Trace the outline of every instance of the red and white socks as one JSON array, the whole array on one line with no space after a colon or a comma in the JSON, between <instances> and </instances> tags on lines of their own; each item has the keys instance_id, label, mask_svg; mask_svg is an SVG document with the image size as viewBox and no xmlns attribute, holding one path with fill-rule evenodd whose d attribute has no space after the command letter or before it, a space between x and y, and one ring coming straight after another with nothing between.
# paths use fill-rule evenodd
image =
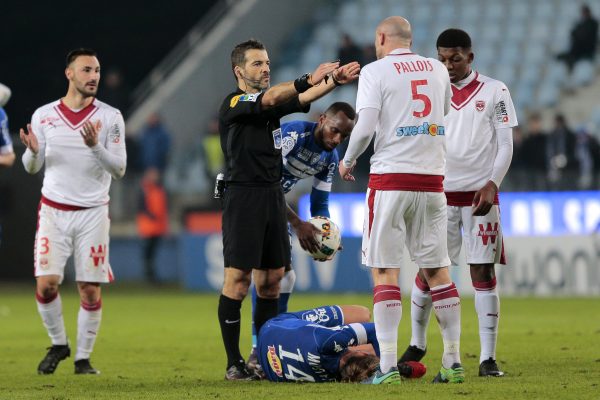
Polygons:
<instances>
[{"instance_id":1,"label":"red and white socks","mask_svg":"<svg viewBox=\"0 0 600 400\"><path fill-rule=\"evenodd\" d=\"M52 345L67 345L67 338L62 311L62 303L60 295L56 293L50 297L46 298L41 297L36 291L36 298L37 308L42 320L43 324L46 329L51 340Z\"/></svg>"},{"instance_id":2,"label":"red and white socks","mask_svg":"<svg viewBox=\"0 0 600 400\"><path fill-rule=\"evenodd\" d=\"M397 363L397 348L398 328L402 315L401 297L400 288L395 285L378 285L374 287L373 304L373 311L376 334L380 349L380 370L384 373L388 372L392 367L396 367Z\"/></svg>"},{"instance_id":3,"label":"red and white socks","mask_svg":"<svg viewBox=\"0 0 600 400\"><path fill-rule=\"evenodd\" d=\"M442 364L444 368L449 368L455 363L460 363L461 305L459 295L455 285L453 282L446 284L437 286L431 288L431 296L434 311L438 320L443 340L444 347L444 351L442 359Z\"/></svg>"},{"instance_id":4,"label":"red and white socks","mask_svg":"<svg viewBox=\"0 0 600 400\"><path fill-rule=\"evenodd\" d=\"M480 357L480 363L490 358L496 360L496 349L498 330L500 305L499 296L496 287L496 279L495 276L492 280L484 282L472 282L475 289L475 308L478 316L479 324L479 331L481 348Z\"/></svg>"},{"instance_id":5,"label":"red and white socks","mask_svg":"<svg viewBox=\"0 0 600 400\"><path fill-rule=\"evenodd\" d=\"M419 275L417 273L411 294L411 325L412 333L410 345L415 346L422 350L426 350L427 340L427 332L432 306L432 302L430 289L427 283L422 281Z\"/></svg>"},{"instance_id":6,"label":"red and white socks","mask_svg":"<svg viewBox=\"0 0 600 400\"><path fill-rule=\"evenodd\" d=\"M78 325L77 348L75 357L75 361L83 359L89 359L94 346L101 321L102 315L102 302L100 298L96 303L92 304L81 302L78 317Z\"/></svg>"}]
</instances>

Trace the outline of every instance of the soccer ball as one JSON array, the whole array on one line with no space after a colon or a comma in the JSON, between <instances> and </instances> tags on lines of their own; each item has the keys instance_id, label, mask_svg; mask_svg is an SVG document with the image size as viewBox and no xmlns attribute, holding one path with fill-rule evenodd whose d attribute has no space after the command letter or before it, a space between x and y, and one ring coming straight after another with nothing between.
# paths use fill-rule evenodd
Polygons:
<instances>
[{"instance_id":1,"label":"soccer ball","mask_svg":"<svg viewBox=\"0 0 600 400\"><path fill-rule=\"evenodd\" d=\"M339 228L336 224L326 217L320 216L311 218L309 222L323 232L321 235L317 234L316 238L320 245L320 249L316 252L310 253L313 258L320 260L331 260L337 251L341 243L341 236Z\"/></svg>"}]
</instances>

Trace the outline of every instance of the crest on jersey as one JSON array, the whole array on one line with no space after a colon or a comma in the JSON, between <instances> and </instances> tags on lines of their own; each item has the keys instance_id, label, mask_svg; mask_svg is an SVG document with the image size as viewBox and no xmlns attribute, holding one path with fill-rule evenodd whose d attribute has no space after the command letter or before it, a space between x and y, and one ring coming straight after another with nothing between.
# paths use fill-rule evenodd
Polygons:
<instances>
[{"instance_id":1,"label":"crest on jersey","mask_svg":"<svg viewBox=\"0 0 600 400\"><path fill-rule=\"evenodd\" d=\"M485 102L482 100L477 100L475 104L476 110L480 112L484 110L485 106Z\"/></svg>"},{"instance_id":2,"label":"crest on jersey","mask_svg":"<svg viewBox=\"0 0 600 400\"><path fill-rule=\"evenodd\" d=\"M269 363L270 367L273 371L278 377L283 377L283 371L281 362L277 354L275 346L268 346L267 358Z\"/></svg>"},{"instance_id":3,"label":"crest on jersey","mask_svg":"<svg viewBox=\"0 0 600 400\"><path fill-rule=\"evenodd\" d=\"M295 144L295 142L293 138L289 137L284 137L282 143L282 148L285 154L289 153L293 148Z\"/></svg>"},{"instance_id":4,"label":"crest on jersey","mask_svg":"<svg viewBox=\"0 0 600 400\"><path fill-rule=\"evenodd\" d=\"M120 137L121 135L119 125L115 123L109 133L109 140L113 143L119 143L120 141Z\"/></svg>"}]
</instances>

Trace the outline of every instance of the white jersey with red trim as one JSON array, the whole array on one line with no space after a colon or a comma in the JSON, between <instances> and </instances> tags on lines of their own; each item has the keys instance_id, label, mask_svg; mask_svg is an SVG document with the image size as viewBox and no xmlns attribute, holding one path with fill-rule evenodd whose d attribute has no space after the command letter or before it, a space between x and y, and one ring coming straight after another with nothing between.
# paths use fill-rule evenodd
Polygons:
<instances>
[{"instance_id":1,"label":"white jersey with red trim","mask_svg":"<svg viewBox=\"0 0 600 400\"><path fill-rule=\"evenodd\" d=\"M444 175L445 147L445 136L444 115L450 107L451 86L447 70L439 61L412 53L407 49L396 49L385 57L367 65L361 71L357 96L356 109L359 114L362 109L372 108L379 110L379 115L370 172L373 174L400 173Z\"/></svg>"},{"instance_id":2,"label":"white jersey with red trim","mask_svg":"<svg viewBox=\"0 0 600 400\"><path fill-rule=\"evenodd\" d=\"M108 203L111 174L102 167L90 148L85 144L80 132L86 120L95 123L100 120L101 126L97 142L111 153L125 157L125 130L123 118L120 111L94 98L90 105L78 111L73 111L60 100L55 101L37 109L32 117L31 124L39 144L39 153L44 155L45 169L42 191L43 196L57 203L83 207L94 207Z\"/></svg>"},{"instance_id":3,"label":"white jersey with red trim","mask_svg":"<svg viewBox=\"0 0 600 400\"><path fill-rule=\"evenodd\" d=\"M447 150L446 161L446 174L444 182L445 191L451 192L460 191L476 191L482 188L490 179L498 149L496 134L496 129L503 128L511 128L517 126L517 117L509 91L504 83L473 71L468 77L456 84L452 84L452 107L445 119Z\"/></svg>"}]
</instances>

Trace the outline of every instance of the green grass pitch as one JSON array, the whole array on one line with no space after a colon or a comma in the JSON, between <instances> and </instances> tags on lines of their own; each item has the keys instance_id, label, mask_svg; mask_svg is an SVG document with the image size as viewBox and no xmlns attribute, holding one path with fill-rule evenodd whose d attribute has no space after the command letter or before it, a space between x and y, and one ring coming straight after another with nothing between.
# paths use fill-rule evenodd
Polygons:
<instances>
[{"instance_id":1,"label":"green grass pitch","mask_svg":"<svg viewBox=\"0 0 600 400\"><path fill-rule=\"evenodd\" d=\"M50 344L36 310L32 286L15 287L0 286L0 399L305 399L340 399L369 398L412 399L416 398L485 399L600 399L600 299L562 298L558 299L520 298L502 299L498 361L508 375L499 379L477 377L479 345L473 299L463 299L461 356L467 373L466 383L459 385L431 385L431 380L439 367L442 346L436 322L432 321L429 334L429 351L424 361L428 368L426 378L407 382L397 387L380 387L352 384L275 384L267 382L227 382L223 380L225 360L216 314L218 295L189 293L170 288L152 288L121 286L105 287L103 299L104 316L91 363L103 373L99 376L74 376L72 357L62 362L53 376L38 376L35 369ZM372 298L368 295L328 294L292 295L290 309L295 310L325 304L361 304L369 306ZM74 356L78 299L72 284L66 284L62 293L65 318ZM409 304L405 294L404 315L399 334L399 350L403 351L409 340ZM249 301L245 301L243 312L242 348L244 356L250 350L249 317Z\"/></svg>"}]
</instances>

